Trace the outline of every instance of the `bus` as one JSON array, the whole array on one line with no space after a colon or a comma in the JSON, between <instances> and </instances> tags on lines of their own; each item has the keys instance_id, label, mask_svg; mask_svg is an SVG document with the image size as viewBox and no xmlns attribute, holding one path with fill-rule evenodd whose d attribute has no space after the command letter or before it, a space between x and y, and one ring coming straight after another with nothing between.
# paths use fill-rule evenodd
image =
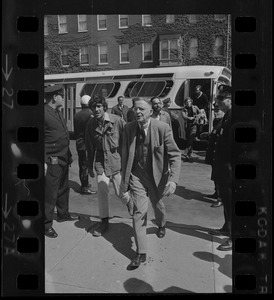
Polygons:
<instances>
[{"instance_id":1,"label":"bus","mask_svg":"<svg viewBox=\"0 0 274 300\"><path fill-rule=\"evenodd\" d=\"M215 99L217 92L217 87L221 84L231 85L231 71L227 67L221 66L196 65L194 66L182 66L134 69L117 70L82 72L78 73L53 74L45 75L44 82L44 86L55 84L63 84L65 91L65 104L63 110L63 114L70 132L74 132L73 120L73 116L81 109L80 100L82 96L86 94L92 96L96 94L101 94L107 100L109 111L116 104L118 96L124 96L124 104L131 108L132 104L132 99L136 97L141 97L149 99L156 96L163 100L167 98L171 99L171 106L169 107L172 117L173 129L175 140L179 140L177 127L180 126L176 122L181 113L185 97L192 97L195 86L200 85L202 90L207 96L210 103L208 117L208 124L204 127L204 131L211 132L213 121L213 114L212 105Z\"/></svg>"}]
</instances>

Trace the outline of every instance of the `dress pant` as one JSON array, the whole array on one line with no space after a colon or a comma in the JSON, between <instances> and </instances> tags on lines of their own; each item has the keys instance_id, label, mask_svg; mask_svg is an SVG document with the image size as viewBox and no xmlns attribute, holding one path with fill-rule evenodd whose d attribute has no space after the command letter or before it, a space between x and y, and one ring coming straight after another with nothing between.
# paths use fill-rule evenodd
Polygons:
<instances>
[{"instance_id":1,"label":"dress pant","mask_svg":"<svg viewBox=\"0 0 274 300\"><path fill-rule=\"evenodd\" d=\"M226 176L222 177L218 180L219 194L223 204L224 214L225 223L223 227L226 231L227 229L231 238L231 232L232 212L232 193L230 176L228 174L227 178ZM228 172L224 172L225 175Z\"/></svg>"},{"instance_id":2,"label":"dress pant","mask_svg":"<svg viewBox=\"0 0 274 300\"><path fill-rule=\"evenodd\" d=\"M197 125L188 125L185 130L186 132L187 146L186 144L185 154L189 156L190 157L192 153L193 149L193 143L196 136L197 130Z\"/></svg>"},{"instance_id":3,"label":"dress pant","mask_svg":"<svg viewBox=\"0 0 274 300\"><path fill-rule=\"evenodd\" d=\"M166 222L165 218L166 214L165 207L162 200L162 196L159 194L153 178L151 174L137 164L134 164L129 183L130 189L130 196L134 204L133 224L137 253L147 253L147 238L146 234L147 220L147 214L149 202L150 199L155 215L155 220L158 227L164 226Z\"/></svg>"},{"instance_id":4,"label":"dress pant","mask_svg":"<svg viewBox=\"0 0 274 300\"><path fill-rule=\"evenodd\" d=\"M119 173L116 174L111 176L111 178L107 177L103 171L103 174L99 175L100 174L97 175L98 187L98 193L97 191L98 197L98 201L99 215L101 219L109 217L108 193L109 192L108 188L110 181L111 180L112 180L115 192L118 198L119 196L120 187L121 181L121 174Z\"/></svg>"},{"instance_id":5,"label":"dress pant","mask_svg":"<svg viewBox=\"0 0 274 300\"><path fill-rule=\"evenodd\" d=\"M52 226L53 220L54 209L56 205L57 211L57 215L61 216L65 216L68 214L69 196L68 171L68 165L63 166L59 165L53 165L49 164L47 170L45 181L45 230L49 229Z\"/></svg>"},{"instance_id":6,"label":"dress pant","mask_svg":"<svg viewBox=\"0 0 274 300\"><path fill-rule=\"evenodd\" d=\"M81 187L88 187L89 183L88 167L87 163L88 163L87 159L87 155L85 150L78 150L78 160L79 172L79 176L81 184Z\"/></svg>"}]
</instances>

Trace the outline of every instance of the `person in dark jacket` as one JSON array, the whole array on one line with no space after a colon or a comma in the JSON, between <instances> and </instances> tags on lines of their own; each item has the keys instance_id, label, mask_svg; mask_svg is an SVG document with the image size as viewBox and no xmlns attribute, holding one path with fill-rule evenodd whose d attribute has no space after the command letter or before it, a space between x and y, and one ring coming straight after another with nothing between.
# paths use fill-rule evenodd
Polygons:
<instances>
[{"instance_id":1,"label":"person in dark jacket","mask_svg":"<svg viewBox=\"0 0 274 300\"><path fill-rule=\"evenodd\" d=\"M54 208L57 207L57 221L74 221L78 219L78 217L69 213L68 209L69 205L69 198L68 169L72 162L70 149L69 148L69 134L63 117L60 110L63 105L64 97L63 86L59 85L49 86L45 88L45 100L46 102L44 110L44 135L45 157L44 161L45 181L45 236L52 238L56 238L58 235L52 226L53 220Z\"/></svg>"},{"instance_id":2,"label":"person in dark jacket","mask_svg":"<svg viewBox=\"0 0 274 300\"><path fill-rule=\"evenodd\" d=\"M222 199L224 210L224 216L225 222L222 228L214 230L209 231L210 234L215 235L227 235L228 239L223 243L219 245L217 249L223 251L227 251L232 250L231 221L232 223L232 191L231 187L232 181L231 148L232 135L231 112L232 108L231 99L231 87L226 85L221 85L218 87L219 93L217 99L217 104L220 109L225 113L223 117L219 134L216 143L215 153L213 159L213 166L216 178L218 178L219 192L221 200Z\"/></svg>"},{"instance_id":3,"label":"person in dark jacket","mask_svg":"<svg viewBox=\"0 0 274 300\"><path fill-rule=\"evenodd\" d=\"M219 195L218 178L216 178L214 170L213 162L214 152L215 154L216 143L218 136L220 132L222 118L224 114L218 107L217 103L215 101L214 106L214 114L215 116L213 122L213 129L211 132L208 137L208 145L206 153L205 162L206 164L210 164L212 168L211 176L211 180L213 180L215 189L214 193L209 195L205 195L205 198L213 199L217 200L210 206L213 207L218 207L222 206L222 202L220 197Z\"/></svg>"},{"instance_id":4,"label":"person in dark jacket","mask_svg":"<svg viewBox=\"0 0 274 300\"><path fill-rule=\"evenodd\" d=\"M124 100L124 98L123 96L119 96L117 100L118 104L114 106L111 110L111 114L114 114L120 116L120 117L127 122L127 114L129 110L129 107L123 104Z\"/></svg>"},{"instance_id":5,"label":"person in dark jacket","mask_svg":"<svg viewBox=\"0 0 274 300\"><path fill-rule=\"evenodd\" d=\"M85 132L86 126L88 122L93 116L88 104L91 98L91 97L87 95L83 95L81 98L81 104L82 110L74 115L74 130L76 142L76 147L78 155L79 175L80 180L81 184L81 194L95 194L96 192L91 189L91 185L89 183L89 178L87 160L87 156L85 142Z\"/></svg>"}]
</instances>

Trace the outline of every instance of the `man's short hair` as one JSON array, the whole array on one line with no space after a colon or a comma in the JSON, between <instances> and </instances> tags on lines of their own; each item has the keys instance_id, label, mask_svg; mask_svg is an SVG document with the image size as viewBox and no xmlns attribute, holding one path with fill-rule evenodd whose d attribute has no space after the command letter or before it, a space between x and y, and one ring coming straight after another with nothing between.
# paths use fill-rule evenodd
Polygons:
<instances>
[{"instance_id":1,"label":"man's short hair","mask_svg":"<svg viewBox=\"0 0 274 300\"><path fill-rule=\"evenodd\" d=\"M108 110L108 104L105 98L99 94L94 95L90 100L89 103L89 107L92 111L96 106L98 104L102 104L105 112L106 111Z\"/></svg>"},{"instance_id":2,"label":"man's short hair","mask_svg":"<svg viewBox=\"0 0 274 300\"><path fill-rule=\"evenodd\" d=\"M186 99L185 97L184 103L185 103L190 100L193 104L193 99L191 97L187 97Z\"/></svg>"},{"instance_id":3,"label":"man's short hair","mask_svg":"<svg viewBox=\"0 0 274 300\"><path fill-rule=\"evenodd\" d=\"M231 98L232 90L231 86L223 84L222 83L219 87L218 85L218 90L219 92L217 96L217 99L221 101L225 99L226 98Z\"/></svg>"}]
</instances>

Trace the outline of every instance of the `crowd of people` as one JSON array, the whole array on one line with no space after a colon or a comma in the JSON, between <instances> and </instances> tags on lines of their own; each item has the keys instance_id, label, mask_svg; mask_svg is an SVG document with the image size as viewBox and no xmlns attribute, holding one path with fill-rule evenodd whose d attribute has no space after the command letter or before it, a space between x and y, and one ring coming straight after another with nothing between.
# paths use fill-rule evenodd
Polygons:
<instances>
[{"instance_id":1,"label":"crowd of people","mask_svg":"<svg viewBox=\"0 0 274 300\"><path fill-rule=\"evenodd\" d=\"M124 105L124 96L119 96L116 104L108 113L108 103L102 95L89 96L84 94L81 99L82 110L74 116L76 147L78 156L79 174L82 194L95 194L96 192L89 183L89 177L96 178L98 187L97 193L99 216L101 220L92 230L92 235L98 237L104 235L109 228L108 187L112 183L117 197L119 197L132 217L136 249L136 255L130 263L130 267L135 268L146 261L147 251L147 238L146 233L148 204L150 200L155 214L155 221L158 227L157 236L162 239L166 233L166 213L163 198L174 194L179 181L181 166L181 152L174 140L169 106L172 100L154 97L149 100L142 98L132 98L132 108ZM68 131L61 110L64 100L63 89L61 85L45 87L45 225L45 236L55 239L58 235L52 226L55 207L57 211L57 221L75 221L79 217L69 212L69 186L68 181L69 167L72 163L69 145L70 141ZM230 158L231 112L231 86L221 85L214 107L215 117L212 131L208 137L208 148L205 162L212 166L211 178L214 182L215 190L214 194L208 196L216 199L216 207L223 205L225 223L221 229L211 230L209 234L229 236L227 240L217 248L221 250L232 250L231 227L231 167ZM185 100L181 115L184 120L187 143L185 151L185 161L189 161L192 155L193 143L202 120L206 118L208 102L197 87L197 95L202 109L189 97Z\"/></svg>"}]
</instances>

